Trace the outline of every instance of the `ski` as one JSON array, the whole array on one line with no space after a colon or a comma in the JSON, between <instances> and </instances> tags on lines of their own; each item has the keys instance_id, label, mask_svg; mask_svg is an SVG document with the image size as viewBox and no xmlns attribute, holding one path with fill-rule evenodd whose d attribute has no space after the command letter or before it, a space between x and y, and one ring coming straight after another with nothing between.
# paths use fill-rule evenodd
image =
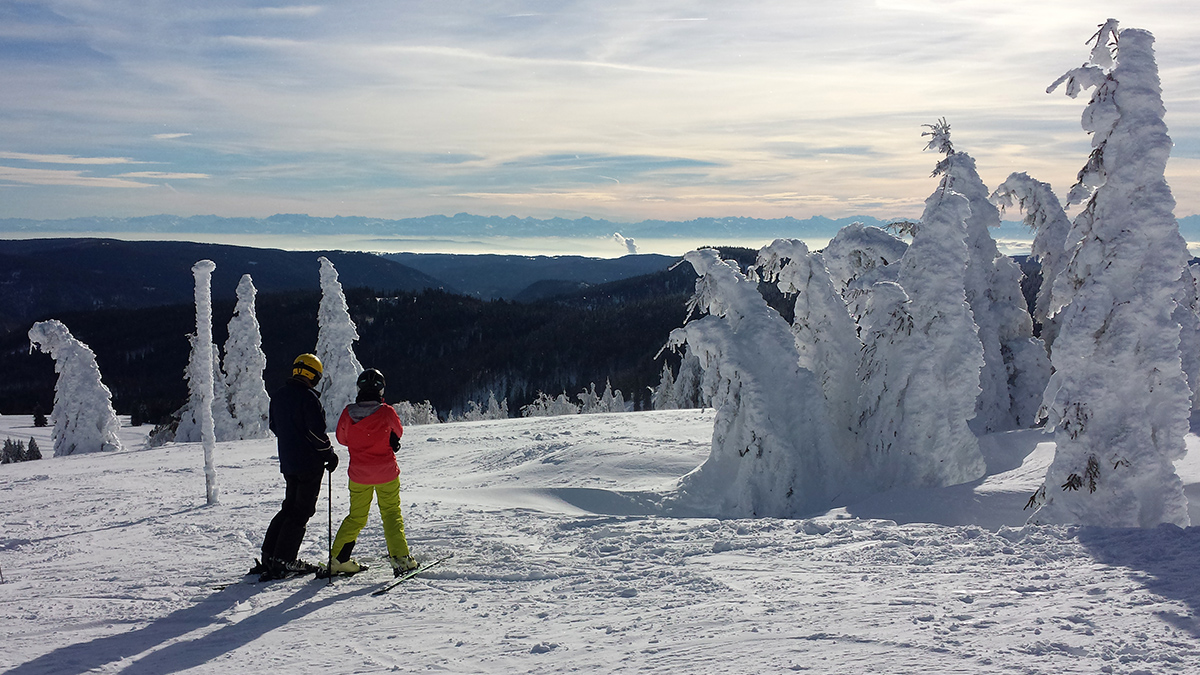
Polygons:
<instances>
[{"instance_id":1,"label":"ski","mask_svg":"<svg viewBox=\"0 0 1200 675\"><path fill-rule=\"evenodd\" d=\"M416 568L405 573L383 587L371 593L372 597L384 594L408 580L427 570L444 562L452 558L455 554L451 553L430 562L421 564Z\"/></svg>"}]
</instances>

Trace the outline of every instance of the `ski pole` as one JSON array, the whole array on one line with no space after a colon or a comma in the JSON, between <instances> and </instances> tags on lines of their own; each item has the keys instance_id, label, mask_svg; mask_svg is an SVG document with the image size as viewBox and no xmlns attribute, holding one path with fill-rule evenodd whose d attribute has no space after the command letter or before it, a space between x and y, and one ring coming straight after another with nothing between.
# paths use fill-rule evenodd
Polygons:
<instances>
[{"instance_id":1,"label":"ski pole","mask_svg":"<svg viewBox=\"0 0 1200 675\"><path fill-rule=\"evenodd\" d=\"M329 552L329 557L327 569L328 575L328 581L327 585L332 585L333 574L332 571L333 553L332 548L333 541L332 524L332 472L327 472L328 476L328 530Z\"/></svg>"}]
</instances>

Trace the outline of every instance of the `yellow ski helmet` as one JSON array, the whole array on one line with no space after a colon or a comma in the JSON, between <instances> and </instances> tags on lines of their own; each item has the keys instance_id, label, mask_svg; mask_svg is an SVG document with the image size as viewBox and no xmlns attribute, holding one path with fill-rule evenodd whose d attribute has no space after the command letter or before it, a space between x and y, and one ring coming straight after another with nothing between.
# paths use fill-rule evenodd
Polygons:
<instances>
[{"instance_id":1,"label":"yellow ski helmet","mask_svg":"<svg viewBox=\"0 0 1200 675\"><path fill-rule=\"evenodd\" d=\"M296 357L293 362L292 377L305 377L313 386L320 380L323 370L323 366L318 357L310 353L305 353Z\"/></svg>"}]
</instances>

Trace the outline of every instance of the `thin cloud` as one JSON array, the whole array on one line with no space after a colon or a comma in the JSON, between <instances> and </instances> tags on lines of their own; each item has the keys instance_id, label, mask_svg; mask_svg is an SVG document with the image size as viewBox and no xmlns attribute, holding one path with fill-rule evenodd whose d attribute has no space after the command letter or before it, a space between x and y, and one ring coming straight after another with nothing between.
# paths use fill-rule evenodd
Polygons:
<instances>
[{"instance_id":1,"label":"thin cloud","mask_svg":"<svg viewBox=\"0 0 1200 675\"><path fill-rule=\"evenodd\" d=\"M162 133L158 134L154 134L152 137L158 140L168 140L181 138L191 136L191 133Z\"/></svg>"},{"instance_id":2,"label":"thin cloud","mask_svg":"<svg viewBox=\"0 0 1200 675\"><path fill-rule=\"evenodd\" d=\"M153 187L149 184L114 177L99 177L87 176L78 171L18 168L4 166L0 166L0 182L6 182L40 186L59 186L105 188L138 188Z\"/></svg>"},{"instance_id":3,"label":"thin cloud","mask_svg":"<svg viewBox=\"0 0 1200 675\"><path fill-rule=\"evenodd\" d=\"M134 178L157 179L167 180L182 179L204 179L212 177L208 174L200 173L149 172L130 172L118 174L115 177L123 178Z\"/></svg>"},{"instance_id":4,"label":"thin cloud","mask_svg":"<svg viewBox=\"0 0 1200 675\"><path fill-rule=\"evenodd\" d=\"M79 157L70 155L54 154L40 154L0 151L0 159L15 160L37 163L52 164L93 165L142 164L143 162L124 157Z\"/></svg>"}]
</instances>

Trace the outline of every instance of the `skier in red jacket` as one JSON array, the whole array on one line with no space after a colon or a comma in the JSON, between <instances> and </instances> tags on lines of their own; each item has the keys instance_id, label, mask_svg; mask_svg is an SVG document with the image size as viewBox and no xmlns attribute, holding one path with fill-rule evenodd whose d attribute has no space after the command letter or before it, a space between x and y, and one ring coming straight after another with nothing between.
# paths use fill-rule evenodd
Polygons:
<instances>
[{"instance_id":1,"label":"skier in red jacket","mask_svg":"<svg viewBox=\"0 0 1200 675\"><path fill-rule=\"evenodd\" d=\"M358 377L356 402L349 405L343 410L336 428L336 440L348 448L350 457L349 471L350 512L340 525L332 546L332 574L354 574L363 568L350 557L358 536L367 522L373 496L377 498L391 565L396 576L416 568L417 564L410 552L405 536L399 496L399 468L395 457L404 428L393 407L384 402L385 379L377 369L367 369Z\"/></svg>"}]
</instances>

